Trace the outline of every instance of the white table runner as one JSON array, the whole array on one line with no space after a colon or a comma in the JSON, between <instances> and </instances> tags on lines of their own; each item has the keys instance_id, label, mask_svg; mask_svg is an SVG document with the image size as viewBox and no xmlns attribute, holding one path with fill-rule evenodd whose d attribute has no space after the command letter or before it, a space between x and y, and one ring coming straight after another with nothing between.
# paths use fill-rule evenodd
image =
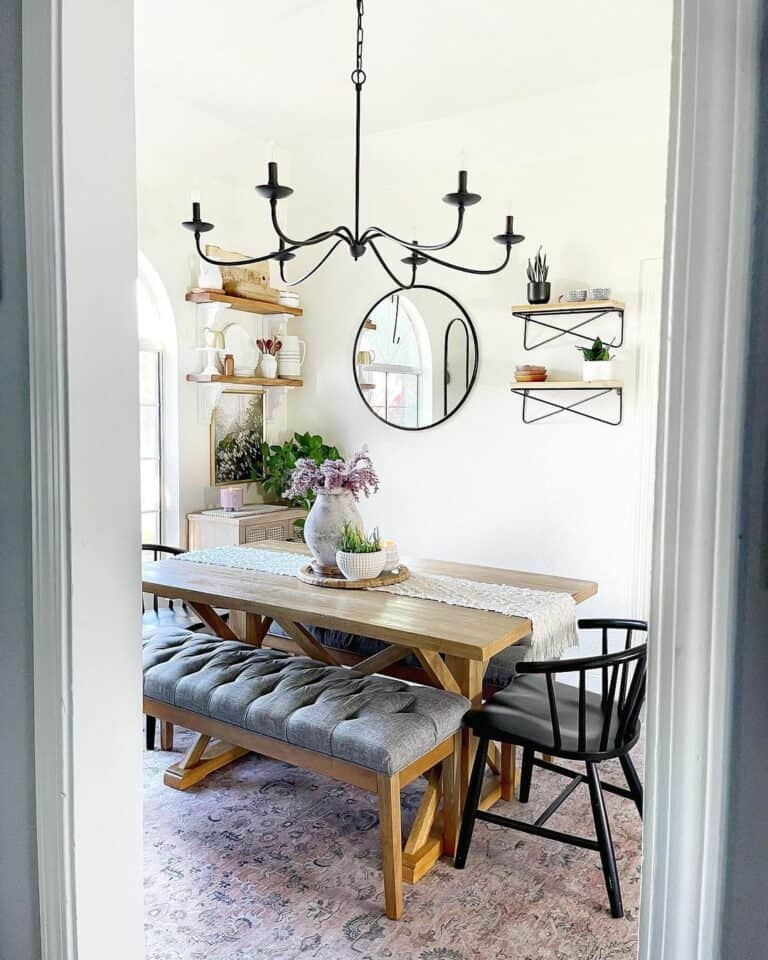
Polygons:
<instances>
[{"instance_id":1,"label":"white table runner","mask_svg":"<svg viewBox=\"0 0 768 960\"><path fill-rule=\"evenodd\" d=\"M368 589L530 619L532 624L532 638L525 659L534 660L559 658L565 650L578 644L575 601L569 593L549 591L476 581L464 578L412 572L408 579L398 584ZM302 554L253 548L224 546L181 554L176 559L195 563L249 570L278 575L296 576L300 568L309 562L309 558Z\"/></svg>"}]
</instances>

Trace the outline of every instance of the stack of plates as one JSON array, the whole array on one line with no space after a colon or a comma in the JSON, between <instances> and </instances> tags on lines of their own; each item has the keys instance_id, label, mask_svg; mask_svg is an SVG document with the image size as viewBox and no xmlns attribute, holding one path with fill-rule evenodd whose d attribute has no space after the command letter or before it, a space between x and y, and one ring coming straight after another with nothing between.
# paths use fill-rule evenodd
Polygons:
<instances>
[{"instance_id":1,"label":"stack of plates","mask_svg":"<svg viewBox=\"0 0 768 960\"><path fill-rule=\"evenodd\" d=\"M299 307L300 305L300 299L297 293L290 291L279 291L279 303L284 306Z\"/></svg>"},{"instance_id":2,"label":"stack of plates","mask_svg":"<svg viewBox=\"0 0 768 960\"><path fill-rule=\"evenodd\" d=\"M545 367L532 365L517 365L515 372L515 379L519 382L541 382L547 380L547 371Z\"/></svg>"}]
</instances>

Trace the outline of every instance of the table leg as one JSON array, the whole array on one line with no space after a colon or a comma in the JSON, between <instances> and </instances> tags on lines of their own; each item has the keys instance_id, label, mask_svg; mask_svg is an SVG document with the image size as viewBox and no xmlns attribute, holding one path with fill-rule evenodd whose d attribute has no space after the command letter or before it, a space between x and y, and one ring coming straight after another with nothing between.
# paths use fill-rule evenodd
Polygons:
<instances>
[{"instance_id":1,"label":"table leg","mask_svg":"<svg viewBox=\"0 0 768 960\"><path fill-rule=\"evenodd\" d=\"M482 682L484 671L484 664L479 661L473 661L453 656L446 656L445 661L447 667L457 682L461 694L468 698L474 707L482 705ZM460 804L462 808L467 789L476 747L476 738L464 728L461 732L461 741L458 766L458 791Z\"/></svg>"}]
</instances>

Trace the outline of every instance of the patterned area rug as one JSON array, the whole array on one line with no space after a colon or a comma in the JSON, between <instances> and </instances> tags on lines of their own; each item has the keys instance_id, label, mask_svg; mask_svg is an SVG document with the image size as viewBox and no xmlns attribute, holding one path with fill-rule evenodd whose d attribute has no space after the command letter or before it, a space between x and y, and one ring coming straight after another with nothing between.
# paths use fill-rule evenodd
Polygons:
<instances>
[{"instance_id":1,"label":"patterned area rug","mask_svg":"<svg viewBox=\"0 0 768 960\"><path fill-rule=\"evenodd\" d=\"M175 755L158 751L145 753L145 897L147 960L437 960L632 960L636 953L641 824L632 802L606 795L627 914L621 921L610 918L598 854L478 822L466 870L457 872L448 861L440 862L417 886L405 885L405 915L396 923L384 917L375 798L364 792L271 760L247 756L184 794L162 786L162 772L189 743L189 735L177 730ZM533 821L565 782L547 771L535 770L529 805L499 803L497 811ZM550 821L553 828L593 835L587 787L582 785ZM419 801L419 782L403 793L403 807L409 823ZM604 780L623 783L619 765L605 765Z\"/></svg>"}]
</instances>

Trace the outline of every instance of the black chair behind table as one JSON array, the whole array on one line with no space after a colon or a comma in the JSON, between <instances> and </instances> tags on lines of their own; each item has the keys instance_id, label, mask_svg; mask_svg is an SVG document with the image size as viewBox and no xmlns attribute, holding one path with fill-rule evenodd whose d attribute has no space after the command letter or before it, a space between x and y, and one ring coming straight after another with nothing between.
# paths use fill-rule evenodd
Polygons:
<instances>
[{"instance_id":1,"label":"black chair behind table","mask_svg":"<svg viewBox=\"0 0 768 960\"><path fill-rule=\"evenodd\" d=\"M158 629L171 626L193 631L201 630L206 626L197 614L185 601L169 599L163 600L156 595L152 595L152 604L148 611L142 593L142 626L143 640L149 637ZM150 553L155 561L165 556L175 557L186 552L182 548L152 543L141 544L142 555ZM154 749L156 737L156 717L146 716L146 747L149 751ZM163 749L173 749L173 725L163 724L161 742ZM217 610L222 619L227 620L229 615L227 611Z\"/></svg>"},{"instance_id":2,"label":"black chair behind table","mask_svg":"<svg viewBox=\"0 0 768 960\"><path fill-rule=\"evenodd\" d=\"M476 819L543 837L599 851L612 915L617 918L623 916L622 898L613 844L603 791L632 799L642 817L643 789L629 754L640 735L640 713L645 698L647 643L632 645L635 632L648 633L645 621L617 619L580 619L579 629L602 631L602 655L578 659L519 663L516 679L482 706L469 712L463 721L479 739L464 811L455 864L458 869L464 868ZM568 777L570 782L533 824L478 810L489 743L498 740L523 747L519 801L528 803L534 766ZM588 785L597 839L581 837L546 828L544 824L583 781ZM598 772L602 761L618 758L627 782L627 788L603 782ZM534 756L538 753L585 763L585 774ZM623 649L609 653L609 631L624 631ZM557 674L578 674L576 686L555 681ZM587 675L598 675L600 693L588 690Z\"/></svg>"}]
</instances>

